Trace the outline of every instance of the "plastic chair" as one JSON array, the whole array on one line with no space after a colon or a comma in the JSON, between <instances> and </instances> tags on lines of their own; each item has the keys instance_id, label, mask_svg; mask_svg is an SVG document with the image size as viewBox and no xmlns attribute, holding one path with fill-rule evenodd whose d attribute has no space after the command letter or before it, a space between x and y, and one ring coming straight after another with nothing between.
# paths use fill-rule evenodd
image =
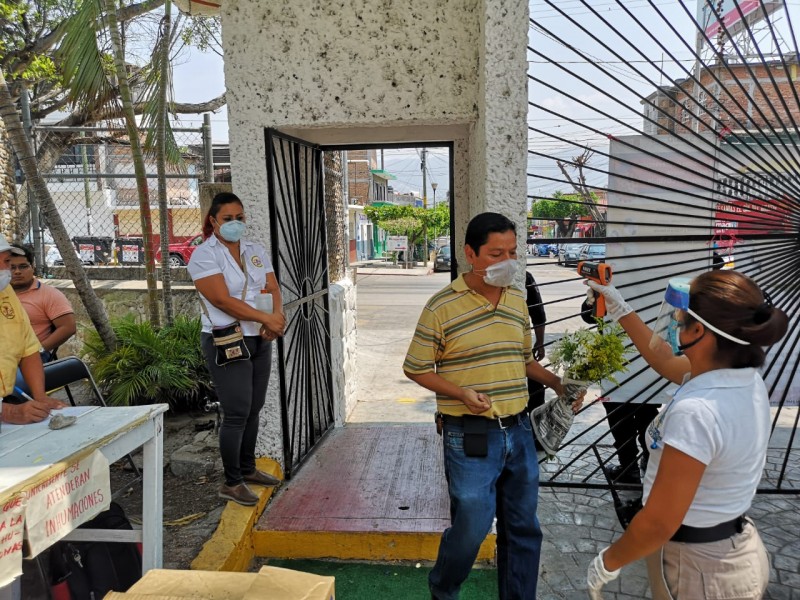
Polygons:
<instances>
[{"instance_id":1,"label":"plastic chair","mask_svg":"<svg viewBox=\"0 0 800 600\"><path fill-rule=\"evenodd\" d=\"M107 405L86 364L77 357L71 356L44 364L45 390L50 393L66 387L70 384L82 381L87 381L91 388L97 405L103 406ZM18 370L15 385L26 394L31 395L30 389ZM72 406L77 405L71 393L67 393Z\"/></svg>"},{"instance_id":2,"label":"plastic chair","mask_svg":"<svg viewBox=\"0 0 800 600\"><path fill-rule=\"evenodd\" d=\"M88 367L82 360L74 356L70 356L44 364L45 389L48 394L65 387L71 404L75 407L76 403L68 387L71 384L86 381L92 390L95 405L106 407L107 404ZM142 477L141 472L129 453L126 458L136 476L134 480L123 488L112 495L114 499L141 481ZM32 392L18 370L15 386L30 397Z\"/></svg>"}]
</instances>

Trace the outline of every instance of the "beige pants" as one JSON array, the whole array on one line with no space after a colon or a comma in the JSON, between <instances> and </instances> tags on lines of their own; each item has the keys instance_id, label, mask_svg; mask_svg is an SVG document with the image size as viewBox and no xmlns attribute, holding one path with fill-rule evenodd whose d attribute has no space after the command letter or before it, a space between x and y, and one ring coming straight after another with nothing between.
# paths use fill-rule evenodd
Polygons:
<instances>
[{"instance_id":1,"label":"beige pants","mask_svg":"<svg viewBox=\"0 0 800 600\"><path fill-rule=\"evenodd\" d=\"M657 552L646 559L653 600L759 600L767 588L769 577L769 560L767 552L753 523L748 519L743 532L726 539L715 542L700 544L669 542Z\"/></svg>"}]
</instances>

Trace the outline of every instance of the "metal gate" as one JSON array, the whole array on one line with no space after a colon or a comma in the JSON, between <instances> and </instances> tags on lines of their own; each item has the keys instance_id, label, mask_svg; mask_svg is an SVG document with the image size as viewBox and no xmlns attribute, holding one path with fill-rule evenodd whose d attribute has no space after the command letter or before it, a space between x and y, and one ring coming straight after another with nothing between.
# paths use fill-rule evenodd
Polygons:
<instances>
[{"instance_id":1,"label":"metal gate","mask_svg":"<svg viewBox=\"0 0 800 600\"><path fill-rule=\"evenodd\" d=\"M735 269L755 280L790 317L786 336L770 348L761 372L770 395L772 433L759 493L800 493L800 435L800 316L800 284L800 96L794 75L798 69L797 8L785 2L699 1L696 14L691 3L644 3L632 11L626 0L614 0L597 9L585 0L572 3L545 0L531 8L528 185L539 243L561 244L557 265L569 263L569 247L581 241L583 257L598 256L614 267L614 283L647 324L653 325L669 277L692 277L710 269ZM543 464L542 485L607 489L611 484L602 467L621 462L631 465L628 481L640 479L638 460L648 456L647 446L636 440L675 387L659 377L632 348L628 372L600 385L598 402L583 409L556 462ZM562 278L539 286L548 303L547 335L553 336L586 326L578 316L582 293L560 298L550 291L578 279L574 268L564 268Z\"/></svg>"},{"instance_id":2,"label":"metal gate","mask_svg":"<svg viewBox=\"0 0 800 600\"><path fill-rule=\"evenodd\" d=\"M282 134L273 129L265 129L272 253L277 278L280 283L286 317L285 335L278 339L278 359L281 400L285 475L288 480L303 460L334 424L330 342L329 283L323 188L322 152L319 147Z\"/></svg>"}]
</instances>

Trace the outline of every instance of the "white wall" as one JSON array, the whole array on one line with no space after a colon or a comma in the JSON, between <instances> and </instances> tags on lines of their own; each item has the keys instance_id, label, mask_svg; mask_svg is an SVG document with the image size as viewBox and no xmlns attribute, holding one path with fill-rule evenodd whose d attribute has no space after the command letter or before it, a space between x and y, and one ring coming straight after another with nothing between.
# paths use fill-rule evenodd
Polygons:
<instances>
[{"instance_id":1,"label":"white wall","mask_svg":"<svg viewBox=\"0 0 800 600\"><path fill-rule=\"evenodd\" d=\"M230 0L222 8L222 27L234 190L245 201L251 233L269 243L264 127L270 127L321 144L455 141L454 190L458 265L465 266L462 250L466 222L477 213L492 210L505 213L516 222L521 233L519 250L524 250L526 197L527 34L529 21L527 3L509 0L361 0L285 2L281 0ZM271 385L266 410L278 414L277 385ZM350 383L342 380L336 397L346 398ZM263 441L262 450L274 448L273 442ZM342 364L334 364L334 372L344 372Z\"/></svg>"}]
</instances>

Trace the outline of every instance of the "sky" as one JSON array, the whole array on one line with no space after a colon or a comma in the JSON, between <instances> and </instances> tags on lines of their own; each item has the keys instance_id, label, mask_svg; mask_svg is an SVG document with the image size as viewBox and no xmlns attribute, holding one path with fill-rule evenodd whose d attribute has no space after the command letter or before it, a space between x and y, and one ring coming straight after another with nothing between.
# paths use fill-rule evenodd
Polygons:
<instances>
[{"instance_id":1,"label":"sky","mask_svg":"<svg viewBox=\"0 0 800 600\"><path fill-rule=\"evenodd\" d=\"M567 159L580 154L582 145L607 152L608 136L633 135L643 126L640 98L654 90L655 85L669 84L669 79L685 76L680 65L692 68L695 25L680 4L696 15L696 0L625 0L625 5L642 24L637 23L613 0L534 0L529 3L532 23L529 32L529 126L546 132L529 131L529 149L548 157L529 155L528 194L548 198L554 191L570 191L555 163L555 158ZM174 70L175 100L183 102L198 102L215 97L225 89L222 58L213 52L184 49ZM385 168L398 178L392 183L397 192L423 193L418 150L385 151ZM444 149L430 151L428 181L438 182L437 198L445 198L449 181L447 153ZM212 115L212 137L214 142L227 142L227 110L223 108ZM600 171L586 173L590 185L605 186L607 159L597 155L589 162ZM183 115L180 121L188 127L202 123L202 116ZM789 0L786 4L797 23L800 0ZM690 41L690 49L682 46L681 37ZM779 26L785 30L786 19L778 18ZM677 34L669 29L667 21L677 29ZM616 117L618 123L602 113ZM548 176L562 181L549 181Z\"/></svg>"},{"instance_id":2,"label":"sky","mask_svg":"<svg viewBox=\"0 0 800 600\"><path fill-rule=\"evenodd\" d=\"M529 76L539 80L529 79L529 126L541 131L529 131L529 150L547 156L529 155L528 195L548 198L555 191L571 192L556 164L556 159L569 159L580 154L585 146L604 153L608 151L609 136L636 135L643 126L641 98L650 94L660 85L671 85L670 80L688 77L681 67L691 70L695 62L694 46L697 27L691 17L697 14L697 0L625 0L624 5L633 15L627 14L616 0L537 0L529 4L533 23L529 35ZM599 171L586 171L587 183L601 187L607 186L607 158L596 153L589 162ZM785 13L780 10L773 18L784 43L790 40ZM794 24L799 21L799 0L790 0L786 3ZM771 44L770 36L763 32L757 36L759 47L766 51Z\"/></svg>"}]
</instances>

